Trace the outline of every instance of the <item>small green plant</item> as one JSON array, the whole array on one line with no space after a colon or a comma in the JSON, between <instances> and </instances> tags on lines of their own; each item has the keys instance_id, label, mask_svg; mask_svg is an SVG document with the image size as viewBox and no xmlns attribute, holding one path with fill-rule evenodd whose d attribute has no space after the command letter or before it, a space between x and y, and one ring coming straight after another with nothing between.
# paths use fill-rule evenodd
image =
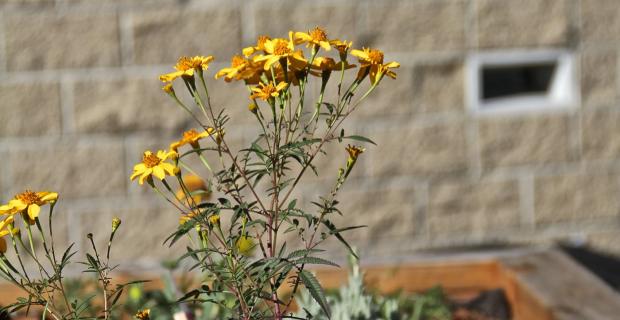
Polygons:
<instances>
[{"instance_id":1,"label":"small green plant","mask_svg":"<svg viewBox=\"0 0 620 320\"><path fill-rule=\"evenodd\" d=\"M297 318L320 320L439 320L452 319L452 315L442 290L438 287L429 290L422 294L389 296L373 295L366 290L363 280L363 275L360 270L358 261L352 257L349 260L349 269L348 284L340 288L334 293L327 296L327 302L332 312L330 317L326 314L318 303L306 292L301 292L296 301L300 311L296 313Z\"/></svg>"},{"instance_id":2,"label":"small green plant","mask_svg":"<svg viewBox=\"0 0 620 320\"><path fill-rule=\"evenodd\" d=\"M27 190L15 196L8 204L0 206L0 216L5 216L0 223L0 276L23 290L26 296L18 298L16 302L0 309L10 313L25 309L27 313L34 305L42 309L42 318L51 318L57 320L99 318L109 320L125 287L130 284L112 284L110 274L116 267L110 264L110 255L114 237L121 223L120 219L114 218L111 225L111 230L106 250L100 252L94 244L92 234L87 235L92 247L92 252L85 254L86 260L82 264L86 266L85 272L94 275L94 281L90 282L91 294L87 296L75 294L76 282L65 279L66 270L77 251L72 250L73 244L68 246L64 251L58 253L54 240L53 224L54 209L59 195L54 192L35 192ZM41 207L49 204L49 211L47 215L47 229L42 224L40 215ZM8 250L7 239L12 248L10 257L6 254ZM28 267L29 262L34 266Z\"/></svg>"}]
</instances>

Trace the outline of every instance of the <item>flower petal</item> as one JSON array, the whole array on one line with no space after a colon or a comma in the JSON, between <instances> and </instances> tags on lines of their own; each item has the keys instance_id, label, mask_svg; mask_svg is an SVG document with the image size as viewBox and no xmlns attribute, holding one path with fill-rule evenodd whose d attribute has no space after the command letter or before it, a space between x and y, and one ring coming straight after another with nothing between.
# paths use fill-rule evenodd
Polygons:
<instances>
[{"instance_id":1,"label":"flower petal","mask_svg":"<svg viewBox=\"0 0 620 320\"><path fill-rule=\"evenodd\" d=\"M28 206L28 215L31 220L36 220L34 219L38 217L40 211L40 207L36 204L32 204Z\"/></svg>"},{"instance_id":2,"label":"flower petal","mask_svg":"<svg viewBox=\"0 0 620 320\"><path fill-rule=\"evenodd\" d=\"M161 180L163 180L165 177L165 172L161 165L160 165L153 167L153 175Z\"/></svg>"}]
</instances>

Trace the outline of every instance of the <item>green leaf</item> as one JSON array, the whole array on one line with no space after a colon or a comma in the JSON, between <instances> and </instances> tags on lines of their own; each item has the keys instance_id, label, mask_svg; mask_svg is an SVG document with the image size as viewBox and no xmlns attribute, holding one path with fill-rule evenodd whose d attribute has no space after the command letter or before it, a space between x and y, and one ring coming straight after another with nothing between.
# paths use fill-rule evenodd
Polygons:
<instances>
[{"instance_id":1,"label":"green leaf","mask_svg":"<svg viewBox=\"0 0 620 320\"><path fill-rule=\"evenodd\" d=\"M315 249L301 249L292 252L288 255L287 259L293 259L293 258L305 256L309 254L318 252L322 252L325 250Z\"/></svg>"},{"instance_id":2,"label":"green leaf","mask_svg":"<svg viewBox=\"0 0 620 320\"><path fill-rule=\"evenodd\" d=\"M324 259L316 257L304 257L294 261L297 264L311 264L328 265L337 267L341 267L339 265L331 261Z\"/></svg>"},{"instance_id":3,"label":"green leaf","mask_svg":"<svg viewBox=\"0 0 620 320\"><path fill-rule=\"evenodd\" d=\"M321 307L323 311L324 311L328 318L331 318L331 313L325 297L325 294L320 284L313 274L307 271L301 271L298 273L299 277L314 299Z\"/></svg>"},{"instance_id":4,"label":"green leaf","mask_svg":"<svg viewBox=\"0 0 620 320\"><path fill-rule=\"evenodd\" d=\"M345 139L349 139L359 141L366 142L370 143L374 145L378 145L375 142L365 137L357 135L354 135L350 136L342 137Z\"/></svg>"},{"instance_id":5,"label":"green leaf","mask_svg":"<svg viewBox=\"0 0 620 320\"><path fill-rule=\"evenodd\" d=\"M339 232L338 230L332 222L326 219L321 222L330 230L330 233L334 235L338 240L346 246L349 251L349 253L359 260L359 258L352 248Z\"/></svg>"}]
</instances>

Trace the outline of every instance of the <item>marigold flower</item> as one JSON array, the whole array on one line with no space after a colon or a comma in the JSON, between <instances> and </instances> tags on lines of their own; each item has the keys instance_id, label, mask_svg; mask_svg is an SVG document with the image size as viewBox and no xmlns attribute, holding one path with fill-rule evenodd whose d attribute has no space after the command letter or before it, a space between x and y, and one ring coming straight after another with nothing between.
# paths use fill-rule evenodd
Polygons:
<instances>
[{"instance_id":1,"label":"marigold flower","mask_svg":"<svg viewBox=\"0 0 620 320\"><path fill-rule=\"evenodd\" d=\"M218 214L214 214L209 217L209 223L213 226L219 225L220 223L220 216Z\"/></svg>"},{"instance_id":2,"label":"marigold flower","mask_svg":"<svg viewBox=\"0 0 620 320\"><path fill-rule=\"evenodd\" d=\"M247 57L251 56L253 54L258 51L265 51L265 43L269 40L271 40L270 36L262 35L258 37L256 46L251 47L247 47L242 50L243 55Z\"/></svg>"},{"instance_id":3,"label":"marigold flower","mask_svg":"<svg viewBox=\"0 0 620 320\"><path fill-rule=\"evenodd\" d=\"M344 66L344 70L353 68L357 65L349 64L345 61L341 61L336 64L335 60L329 57L316 57L311 65L311 69L315 69L318 70L331 72L332 71L340 71ZM310 72L315 75L321 75L314 72Z\"/></svg>"},{"instance_id":4,"label":"marigold flower","mask_svg":"<svg viewBox=\"0 0 620 320\"><path fill-rule=\"evenodd\" d=\"M228 82L232 81L234 78L236 81L240 73L248 67L251 61L246 59L239 55L234 55L231 60L231 66L227 68L224 68L218 71L215 75L215 79L224 76L225 81Z\"/></svg>"},{"instance_id":5,"label":"marigold flower","mask_svg":"<svg viewBox=\"0 0 620 320\"><path fill-rule=\"evenodd\" d=\"M181 187L175 194L176 198L180 201L184 201L190 206L198 204L210 197L210 193L208 188L205 182L201 177L194 175L185 175L182 179L184 185L186 189L190 194L195 193L191 197L192 201L189 200L185 191Z\"/></svg>"},{"instance_id":6,"label":"marigold flower","mask_svg":"<svg viewBox=\"0 0 620 320\"><path fill-rule=\"evenodd\" d=\"M348 152L349 156L349 158L355 160L358 158L359 154L363 153L365 150L366 149L358 146L347 145L346 150Z\"/></svg>"},{"instance_id":7,"label":"marigold flower","mask_svg":"<svg viewBox=\"0 0 620 320\"><path fill-rule=\"evenodd\" d=\"M208 64L214 60L213 56L196 56L192 57L180 57L177 63L174 67L177 71L170 73L159 76L162 82L171 82L176 79L183 76L193 76L195 70L204 70L208 69Z\"/></svg>"},{"instance_id":8,"label":"marigold flower","mask_svg":"<svg viewBox=\"0 0 620 320\"><path fill-rule=\"evenodd\" d=\"M135 314L135 318L136 318L140 320L150 320L150 309L144 309L139 311Z\"/></svg>"},{"instance_id":9,"label":"marigold flower","mask_svg":"<svg viewBox=\"0 0 620 320\"><path fill-rule=\"evenodd\" d=\"M289 65L290 65L294 68L300 69L304 67L307 63L306 59L304 58L301 50L295 51L294 44L292 37L292 31L289 34L289 40L278 38L271 40L267 40L265 43L265 55L261 55L254 58L254 62L259 62L264 61L264 70L269 70L273 65L281 60L287 61Z\"/></svg>"},{"instance_id":10,"label":"marigold flower","mask_svg":"<svg viewBox=\"0 0 620 320\"><path fill-rule=\"evenodd\" d=\"M330 41L331 45L338 50L341 60L346 60L346 56L348 52L352 45L352 41L345 41L337 40L338 39Z\"/></svg>"},{"instance_id":11,"label":"marigold flower","mask_svg":"<svg viewBox=\"0 0 620 320\"><path fill-rule=\"evenodd\" d=\"M10 227L13 222L14 218L13 214L8 216L2 221L0 221L0 254L4 254L7 250L7 244L4 238L6 235L15 234L20 230L16 228L11 229Z\"/></svg>"},{"instance_id":12,"label":"marigold flower","mask_svg":"<svg viewBox=\"0 0 620 320\"><path fill-rule=\"evenodd\" d=\"M199 213L194 212L190 212L188 213L182 214L180 218L179 219L179 224L182 225L195 218L198 214Z\"/></svg>"},{"instance_id":13,"label":"marigold flower","mask_svg":"<svg viewBox=\"0 0 620 320\"><path fill-rule=\"evenodd\" d=\"M330 42L327 37L326 31L318 26L313 29L308 31L307 33L303 32L295 32L294 35L295 44L307 43L308 46L312 45L315 47L320 47L328 51L331 49Z\"/></svg>"},{"instance_id":14,"label":"marigold flower","mask_svg":"<svg viewBox=\"0 0 620 320\"><path fill-rule=\"evenodd\" d=\"M8 214L12 215L18 213L23 213L27 215L30 223L34 223L34 220L38 217L40 210L40 206L53 203L57 200L58 194L54 192L43 191L41 192L34 192L30 190L25 190L25 191L17 195L7 204L0 207L0 215L4 214Z\"/></svg>"},{"instance_id":15,"label":"marigold flower","mask_svg":"<svg viewBox=\"0 0 620 320\"><path fill-rule=\"evenodd\" d=\"M165 178L166 174L173 176L179 172L179 168L165 160L174 158L179 155L173 151L167 152L160 149L155 155L150 151L144 151L142 162L135 165L133 169L134 171L130 178L131 180L135 180L135 178L139 177L139 184L142 185L146 179L151 179L152 174L153 175L161 180Z\"/></svg>"},{"instance_id":16,"label":"marigold flower","mask_svg":"<svg viewBox=\"0 0 620 320\"><path fill-rule=\"evenodd\" d=\"M359 59L361 66L360 70L358 73L358 79L368 72L370 76L370 80L373 85L384 75L386 75L394 79L396 78L396 74L389 69L395 68L399 68L400 64L396 62L390 62L386 64L383 64L384 55L382 51L376 49L364 48L361 50L352 50L351 54Z\"/></svg>"},{"instance_id":17,"label":"marigold flower","mask_svg":"<svg viewBox=\"0 0 620 320\"><path fill-rule=\"evenodd\" d=\"M285 89L288 85L287 83L283 82L278 83L276 87L273 82L267 84L261 83L257 86L251 89L253 93L250 97L252 99L258 98L267 101L272 98L279 96L280 92Z\"/></svg>"},{"instance_id":18,"label":"marigold flower","mask_svg":"<svg viewBox=\"0 0 620 320\"><path fill-rule=\"evenodd\" d=\"M201 148L198 141L204 138L208 137L214 132L213 128L209 127L208 129L200 133L197 130L193 129L184 132L182 138L178 141L174 142L170 144L170 149L177 153L178 148L184 145L189 144L194 148Z\"/></svg>"}]
</instances>

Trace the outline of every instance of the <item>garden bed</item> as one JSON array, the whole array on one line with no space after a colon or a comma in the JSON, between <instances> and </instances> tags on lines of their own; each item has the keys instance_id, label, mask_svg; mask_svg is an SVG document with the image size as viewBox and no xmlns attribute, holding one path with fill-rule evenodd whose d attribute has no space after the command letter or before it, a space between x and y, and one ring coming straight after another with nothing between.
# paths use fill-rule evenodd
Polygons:
<instances>
[{"instance_id":1,"label":"garden bed","mask_svg":"<svg viewBox=\"0 0 620 320\"><path fill-rule=\"evenodd\" d=\"M620 311L620 295L561 251L550 250L517 249L491 253L443 254L420 257L398 265L394 264L374 265L363 268L367 285L381 293L410 292L421 292L438 285L455 301L467 301L477 296L482 292L498 289L502 290L510 305L513 319L563 320L582 319L616 319ZM346 283L346 269L315 269L315 271L324 288L338 288ZM0 305L13 301L19 295L19 291L3 283L0 287ZM149 286L157 286L157 279ZM127 274L124 278L137 278Z\"/></svg>"}]
</instances>

